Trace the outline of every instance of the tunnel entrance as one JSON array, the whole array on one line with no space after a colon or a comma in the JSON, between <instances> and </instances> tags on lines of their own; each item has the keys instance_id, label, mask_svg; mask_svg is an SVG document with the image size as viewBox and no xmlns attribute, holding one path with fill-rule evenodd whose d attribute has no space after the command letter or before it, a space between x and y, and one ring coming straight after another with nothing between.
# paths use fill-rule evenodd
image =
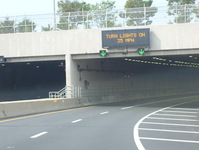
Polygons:
<instances>
[{"instance_id":1,"label":"tunnel entrance","mask_svg":"<svg viewBox=\"0 0 199 150\"><path fill-rule=\"evenodd\" d=\"M158 96L167 96L184 94L199 93L199 79L197 78L199 71L199 55L174 55L172 56L147 56L135 57L113 58L106 57L95 59L78 59L74 60L79 72L74 81L79 81L79 85L84 88L82 88L82 93L81 93L83 97L99 97L101 100L105 97L116 99L116 97L129 97L138 98Z\"/></svg>"},{"instance_id":2,"label":"tunnel entrance","mask_svg":"<svg viewBox=\"0 0 199 150\"><path fill-rule=\"evenodd\" d=\"M64 87L66 83L65 66L65 61L59 61L47 61L31 62L9 63L1 63L0 66L0 101L4 101L21 100L29 99L48 98L48 95L49 91L55 91L60 89Z\"/></svg>"}]
</instances>

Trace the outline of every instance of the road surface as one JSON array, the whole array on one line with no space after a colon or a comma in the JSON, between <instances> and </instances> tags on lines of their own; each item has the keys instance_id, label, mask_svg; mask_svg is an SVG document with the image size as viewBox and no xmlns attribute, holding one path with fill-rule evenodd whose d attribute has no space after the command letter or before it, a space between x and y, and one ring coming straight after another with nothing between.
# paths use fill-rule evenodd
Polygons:
<instances>
[{"instance_id":1,"label":"road surface","mask_svg":"<svg viewBox=\"0 0 199 150\"><path fill-rule=\"evenodd\" d=\"M29 116L0 120L0 150L81 150L151 150L174 150L178 149L183 150L198 150L199 144L199 96L185 96L181 97L175 97L153 98L116 103L78 108Z\"/></svg>"}]
</instances>

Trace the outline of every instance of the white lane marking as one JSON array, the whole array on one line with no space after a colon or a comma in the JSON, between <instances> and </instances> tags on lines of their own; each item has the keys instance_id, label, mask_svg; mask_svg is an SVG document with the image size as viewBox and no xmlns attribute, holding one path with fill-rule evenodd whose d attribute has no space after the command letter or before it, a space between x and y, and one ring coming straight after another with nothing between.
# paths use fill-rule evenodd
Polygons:
<instances>
[{"instance_id":1,"label":"white lane marking","mask_svg":"<svg viewBox=\"0 0 199 150\"><path fill-rule=\"evenodd\" d=\"M150 140L161 141L174 142L188 143L197 143L198 145L199 141L196 141L184 140L170 139L156 138L140 137L141 140Z\"/></svg>"},{"instance_id":2,"label":"white lane marking","mask_svg":"<svg viewBox=\"0 0 199 150\"><path fill-rule=\"evenodd\" d=\"M15 147L13 146L8 146L5 148L10 149L15 149Z\"/></svg>"},{"instance_id":3,"label":"white lane marking","mask_svg":"<svg viewBox=\"0 0 199 150\"><path fill-rule=\"evenodd\" d=\"M29 138L37 138L43 135L49 133L47 132L42 132L40 133L32 136Z\"/></svg>"},{"instance_id":4,"label":"white lane marking","mask_svg":"<svg viewBox=\"0 0 199 150\"><path fill-rule=\"evenodd\" d=\"M141 123L147 118L152 115L156 113L164 110L168 108L168 107L161 109L147 115L139 120L134 127L134 140L138 149L139 150L145 150L145 149L142 144L140 140L138 128Z\"/></svg>"},{"instance_id":5,"label":"white lane marking","mask_svg":"<svg viewBox=\"0 0 199 150\"><path fill-rule=\"evenodd\" d=\"M139 150L145 150L144 146L142 144L140 139L139 134L138 128L139 126L145 119L154 114L164 110L169 109L172 107L174 107L185 104L197 101L199 100L192 100L194 101L185 102L173 105L172 106L163 108L149 114L145 116L138 121L134 127L134 140L136 145L138 149Z\"/></svg>"},{"instance_id":6,"label":"white lane marking","mask_svg":"<svg viewBox=\"0 0 199 150\"><path fill-rule=\"evenodd\" d=\"M158 125L162 125L167 126L165 125L170 126L179 126L192 127L199 127L199 125L183 124L176 124L168 123L164 123L150 122L142 122L142 124L149 124Z\"/></svg>"},{"instance_id":7,"label":"white lane marking","mask_svg":"<svg viewBox=\"0 0 199 150\"><path fill-rule=\"evenodd\" d=\"M150 119L163 120L171 120L184 121L199 121L199 120L189 119L185 119L171 118L165 118L153 117L149 117L145 119Z\"/></svg>"},{"instance_id":8,"label":"white lane marking","mask_svg":"<svg viewBox=\"0 0 199 150\"><path fill-rule=\"evenodd\" d=\"M186 133L195 134L199 134L199 132L189 131L173 130L169 130L157 129L153 129L149 128L151 129L147 128L139 128L139 130L150 131L164 132L168 132L177 133Z\"/></svg>"},{"instance_id":9,"label":"white lane marking","mask_svg":"<svg viewBox=\"0 0 199 150\"><path fill-rule=\"evenodd\" d=\"M174 113L179 113L192 114L197 114L199 112L195 112L185 111L173 111L165 110L161 112Z\"/></svg>"},{"instance_id":10,"label":"white lane marking","mask_svg":"<svg viewBox=\"0 0 199 150\"><path fill-rule=\"evenodd\" d=\"M77 119L79 120L75 120L70 123L76 123L82 121L82 119Z\"/></svg>"},{"instance_id":11,"label":"white lane marking","mask_svg":"<svg viewBox=\"0 0 199 150\"><path fill-rule=\"evenodd\" d=\"M182 110L186 111L184 110L191 111L199 111L199 109L196 109L192 108L194 109L190 108L168 108L171 110Z\"/></svg>"},{"instance_id":12,"label":"white lane marking","mask_svg":"<svg viewBox=\"0 0 199 150\"><path fill-rule=\"evenodd\" d=\"M184 117L197 118L197 116L193 115L182 115L168 114L163 114L157 113L159 114L153 114L154 117L154 115L157 116L169 116L180 117Z\"/></svg>"},{"instance_id":13,"label":"white lane marking","mask_svg":"<svg viewBox=\"0 0 199 150\"><path fill-rule=\"evenodd\" d=\"M108 114L110 112L108 111L100 113L101 115Z\"/></svg>"},{"instance_id":14,"label":"white lane marking","mask_svg":"<svg viewBox=\"0 0 199 150\"><path fill-rule=\"evenodd\" d=\"M128 106L130 107L124 107L120 109L123 110L134 108L133 107L135 106Z\"/></svg>"}]
</instances>

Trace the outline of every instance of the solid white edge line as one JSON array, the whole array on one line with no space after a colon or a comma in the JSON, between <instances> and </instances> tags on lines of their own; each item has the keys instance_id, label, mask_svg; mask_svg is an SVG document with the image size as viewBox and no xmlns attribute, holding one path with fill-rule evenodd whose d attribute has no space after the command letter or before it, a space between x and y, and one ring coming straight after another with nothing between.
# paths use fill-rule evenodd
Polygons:
<instances>
[{"instance_id":1,"label":"solid white edge line","mask_svg":"<svg viewBox=\"0 0 199 150\"><path fill-rule=\"evenodd\" d=\"M195 112L191 111L193 112L187 111L173 111L165 110L161 112L165 113L163 112L172 113L177 113L182 114L180 113L185 114L197 114L198 112L193 111Z\"/></svg>"},{"instance_id":2,"label":"solid white edge line","mask_svg":"<svg viewBox=\"0 0 199 150\"><path fill-rule=\"evenodd\" d=\"M101 115L108 114L110 112L108 111L100 113Z\"/></svg>"},{"instance_id":3,"label":"solid white edge line","mask_svg":"<svg viewBox=\"0 0 199 150\"><path fill-rule=\"evenodd\" d=\"M76 123L82 121L82 119L77 119L79 120L75 120L70 123Z\"/></svg>"},{"instance_id":4,"label":"solid white edge line","mask_svg":"<svg viewBox=\"0 0 199 150\"><path fill-rule=\"evenodd\" d=\"M168 116L181 117L186 117L193 118L197 118L197 116L193 115L183 115L169 114L163 114L157 113L159 114L152 114L155 116Z\"/></svg>"},{"instance_id":5,"label":"solid white edge line","mask_svg":"<svg viewBox=\"0 0 199 150\"><path fill-rule=\"evenodd\" d=\"M150 119L163 120L171 120L184 121L199 121L199 120L189 119L185 119L171 118L167 118L153 117L149 117L146 119Z\"/></svg>"},{"instance_id":6,"label":"solid white edge line","mask_svg":"<svg viewBox=\"0 0 199 150\"><path fill-rule=\"evenodd\" d=\"M184 140L170 139L156 138L140 137L141 140L150 140L161 141L174 142L188 143L195 143L199 144L199 141L196 141Z\"/></svg>"},{"instance_id":7,"label":"solid white edge line","mask_svg":"<svg viewBox=\"0 0 199 150\"><path fill-rule=\"evenodd\" d=\"M182 110L187 111L185 110L192 111L199 111L199 109L192 108L194 109L190 108L168 108L171 110Z\"/></svg>"},{"instance_id":8,"label":"solid white edge line","mask_svg":"<svg viewBox=\"0 0 199 150\"><path fill-rule=\"evenodd\" d=\"M43 135L49 133L47 132L42 132L40 133L32 136L29 138L37 138Z\"/></svg>"},{"instance_id":9,"label":"solid white edge line","mask_svg":"<svg viewBox=\"0 0 199 150\"><path fill-rule=\"evenodd\" d=\"M177 133L182 133L195 134L199 134L199 132L189 131L173 130L170 130L158 129L144 128L139 128L139 130L148 131L162 132L166 132Z\"/></svg>"},{"instance_id":10,"label":"solid white edge line","mask_svg":"<svg viewBox=\"0 0 199 150\"><path fill-rule=\"evenodd\" d=\"M164 123L150 122L142 122L142 124L149 124L162 125L167 126L165 125L170 126L180 126L193 127L199 127L199 125L183 124L176 124L168 123Z\"/></svg>"}]
</instances>

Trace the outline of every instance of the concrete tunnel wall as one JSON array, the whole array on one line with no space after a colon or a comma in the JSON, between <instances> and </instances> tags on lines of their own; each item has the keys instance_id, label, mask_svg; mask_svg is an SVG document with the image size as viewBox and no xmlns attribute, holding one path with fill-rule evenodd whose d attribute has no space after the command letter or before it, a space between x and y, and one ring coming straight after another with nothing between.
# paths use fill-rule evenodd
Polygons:
<instances>
[{"instance_id":1,"label":"concrete tunnel wall","mask_svg":"<svg viewBox=\"0 0 199 150\"><path fill-rule=\"evenodd\" d=\"M139 64L133 65L127 62L122 62L114 60L108 60L106 61L103 69L107 71L101 71L101 61L103 61L99 59L97 60L73 60L73 66L72 73L73 77L72 82L74 85L78 85L82 87L82 97L85 97L91 100L99 101L99 103L104 100L112 102L113 101L127 100L139 98L144 98L161 96L165 96L186 94L199 93L199 81L198 76L199 72L198 68L192 68L157 66L152 65L144 66ZM77 71L77 67L79 64L81 69L90 69L81 72ZM87 87L85 85L85 79L89 83ZM123 76L130 75L132 76L129 78ZM125 71L123 72L117 72L119 71ZM79 80L81 75L81 81Z\"/></svg>"}]
</instances>

